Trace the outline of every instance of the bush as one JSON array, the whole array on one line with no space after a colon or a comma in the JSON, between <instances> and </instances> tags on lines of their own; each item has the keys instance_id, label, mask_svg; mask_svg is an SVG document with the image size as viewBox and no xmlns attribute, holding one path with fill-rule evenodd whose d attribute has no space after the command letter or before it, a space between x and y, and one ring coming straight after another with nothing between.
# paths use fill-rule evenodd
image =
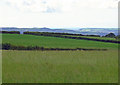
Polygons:
<instances>
[{"instance_id":1,"label":"bush","mask_svg":"<svg viewBox=\"0 0 120 85\"><path fill-rule=\"evenodd\" d=\"M12 48L11 44L7 43L6 44L2 44L2 49L8 50Z\"/></svg>"}]
</instances>

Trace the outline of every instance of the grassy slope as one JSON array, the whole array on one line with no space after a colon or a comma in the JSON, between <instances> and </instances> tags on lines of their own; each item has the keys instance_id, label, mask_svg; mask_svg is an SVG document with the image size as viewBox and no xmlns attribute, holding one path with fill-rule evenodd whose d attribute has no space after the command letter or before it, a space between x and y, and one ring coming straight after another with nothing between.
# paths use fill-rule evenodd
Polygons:
<instances>
[{"instance_id":1,"label":"grassy slope","mask_svg":"<svg viewBox=\"0 0 120 85\"><path fill-rule=\"evenodd\" d=\"M18 45L29 46L34 46L36 45L46 47L51 47L55 48L53 47L57 48L55 47L62 48L79 48L77 47L82 48L108 48L117 49L118 47L118 45L113 43L109 43L94 41L83 40L67 39L62 38L48 37L43 36L27 35L11 34L3 34L2 37L3 37L3 41L1 42L6 43L10 43L14 45Z\"/></svg>"},{"instance_id":2,"label":"grassy slope","mask_svg":"<svg viewBox=\"0 0 120 85\"><path fill-rule=\"evenodd\" d=\"M116 83L118 79L118 55L117 51L111 50L107 51L3 51L3 83Z\"/></svg>"}]
</instances>

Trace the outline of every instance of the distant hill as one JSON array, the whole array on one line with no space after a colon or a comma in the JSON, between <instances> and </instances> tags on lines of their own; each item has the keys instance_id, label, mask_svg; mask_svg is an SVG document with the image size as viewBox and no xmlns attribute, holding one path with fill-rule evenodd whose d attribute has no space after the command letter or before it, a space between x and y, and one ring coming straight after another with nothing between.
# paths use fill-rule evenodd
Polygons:
<instances>
[{"instance_id":1,"label":"distant hill","mask_svg":"<svg viewBox=\"0 0 120 85\"><path fill-rule=\"evenodd\" d=\"M84 34L95 34L93 35L97 34L95 35L101 35L101 36L105 35L109 33L115 33L113 34L118 35L118 28L83 28L79 29L80 32Z\"/></svg>"},{"instance_id":2,"label":"distant hill","mask_svg":"<svg viewBox=\"0 0 120 85\"><path fill-rule=\"evenodd\" d=\"M113 33L116 35L118 35L118 29L116 28L81 28L77 30L71 30L67 28L68 29L64 28L65 29L61 28L58 28L54 29L43 27L45 28L23 28L9 27L2 27L1 26L0 31L20 31L21 34L26 31L41 32L49 32L64 33L70 33L77 34L92 35L98 35L102 36L112 32Z\"/></svg>"}]
</instances>

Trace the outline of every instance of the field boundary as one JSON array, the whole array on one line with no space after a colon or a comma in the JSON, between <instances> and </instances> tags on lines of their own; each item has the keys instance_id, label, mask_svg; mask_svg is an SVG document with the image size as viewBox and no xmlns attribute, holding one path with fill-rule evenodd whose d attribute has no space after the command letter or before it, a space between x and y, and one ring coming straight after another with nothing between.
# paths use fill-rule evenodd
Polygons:
<instances>
[{"instance_id":1,"label":"field boundary","mask_svg":"<svg viewBox=\"0 0 120 85\"><path fill-rule=\"evenodd\" d=\"M79 50L88 51L106 51L109 49L96 49L88 48L90 49L86 48L48 48L36 46L18 46L12 45L9 43L4 43L3 45L2 43L2 48L0 48L0 49L5 50L37 50L48 51L52 51L50 50L55 51L75 51Z\"/></svg>"},{"instance_id":2,"label":"field boundary","mask_svg":"<svg viewBox=\"0 0 120 85\"><path fill-rule=\"evenodd\" d=\"M61 35L55 33L51 34L53 33L49 33L35 32L24 32L23 34L33 35L42 36L56 37L63 38L74 39L83 40L87 40L96 41L105 42L112 43L116 43L120 44L120 41L110 40L97 39L89 38L82 37L78 37L72 36L74 37L69 36Z\"/></svg>"}]
</instances>

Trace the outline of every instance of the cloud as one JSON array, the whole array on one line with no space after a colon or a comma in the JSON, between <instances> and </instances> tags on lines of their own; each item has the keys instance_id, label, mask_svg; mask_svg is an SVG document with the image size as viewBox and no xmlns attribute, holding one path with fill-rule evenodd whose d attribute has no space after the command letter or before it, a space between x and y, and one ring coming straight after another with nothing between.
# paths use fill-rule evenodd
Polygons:
<instances>
[{"instance_id":1,"label":"cloud","mask_svg":"<svg viewBox=\"0 0 120 85\"><path fill-rule=\"evenodd\" d=\"M53 13L58 11L56 9L47 7L47 10L45 10L45 13Z\"/></svg>"},{"instance_id":2,"label":"cloud","mask_svg":"<svg viewBox=\"0 0 120 85\"><path fill-rule=\"evenodd\" d=\"M108 8L108 9L113 8L117 8L118 1L120 1L120 0L0 0L4 3L2 4L6 4L6 6L11 6L11 7L19 9L21 11L39 12L47 13L62 12L71 12L76 11L76 12L80 10L78 9L91 9L89 8L93 9Z\"/></svg>"},{"instance_id":3,"label":"cloud","mask_svg":"<svg viewBox=\"0 0 120 85\"><path fill-rule=\"evenodd\" d=\"M120 0L0 0L0 20L1 26L7 26L26 27L117 27L118 21L118 11L117 9L118 5L118 1L120 1Z\"/></svg>"}]
</instances>

